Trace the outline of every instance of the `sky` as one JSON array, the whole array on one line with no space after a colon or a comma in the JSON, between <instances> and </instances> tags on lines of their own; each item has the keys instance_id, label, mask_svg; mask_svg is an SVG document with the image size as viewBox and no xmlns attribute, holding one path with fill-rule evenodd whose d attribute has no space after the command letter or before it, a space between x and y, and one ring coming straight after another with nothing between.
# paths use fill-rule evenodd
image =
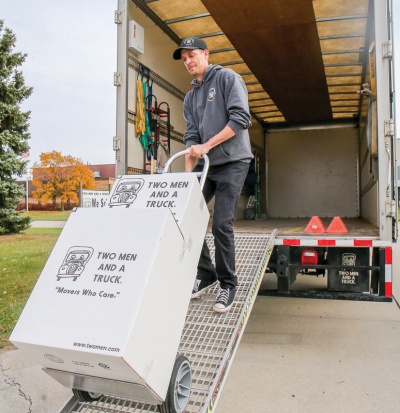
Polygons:
<instances>
[{"instance_id":1,"label":"sky","mask_svg":"<svg viewBox=\"0 0 400 413\"><path fill-rule=\"evenodd\" d=\"M22 104L22 109L32 111L30 122L30 166L39 159L40 153L54 150L82 159L83 163L98 164L115 163L115 155L112 149L112 139L115 135L116 113L116 91L113 82L113 74L116 70L117 29L114 20L114 12L117 7L117 0L0 0L0 18L18 36L15 51L27 52L28 56L22 67L26 85L34 87L33 94ZM394 46L398 64L396 70L397 82L400 82L400 0L394 0ZM400 122L400 103L397 109Z\"/></svg>"},{"instance_id":2,"label":"sky","mask_svg":"<svg viewBox=\"0 0 400 413\"><path fill-rule=\"evenodd\" d=\"M32 95L22 104L22 109L32 111L30 122L30 165L39 159L40 153L56 150L68 155L81 158L84 163L99 164L115 162L115 154L112 148L112 139L115 135L116 113L116 92L113 83L113 75L116 70L116 48L117 40L114 14L117 4L117 0L67 0L0 0L0 19L4 20L4 26L10 28L17 36L15 51L19 51L29 54L21 69L25 78L25 84L34 88Z\"/></svg>"}]
</instances>

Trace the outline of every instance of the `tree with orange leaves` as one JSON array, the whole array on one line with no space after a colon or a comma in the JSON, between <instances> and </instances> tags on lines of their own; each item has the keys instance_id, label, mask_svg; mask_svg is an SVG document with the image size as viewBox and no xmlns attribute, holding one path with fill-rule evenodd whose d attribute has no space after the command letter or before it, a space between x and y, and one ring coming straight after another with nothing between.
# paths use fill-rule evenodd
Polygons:
<instances>
[{"instance_id":1,"label":"tree with orange leaves","mask_svg":"<svg viewBox=\"0 0 400 413\"><path fill-rule=\"evenodd\" d=\"M33 185L38 188L33 193L34 198L40 201L48 202L51 201L55 202L56 198L60 196L61 202L61 210L64 210L64 203L69 200L78 201L79 182L81 182L84 189L96 189L93 173L79 158L75 158L69 155L62 156L61 152L53 151L51 152L45 152L40 155L40 162L33 165Z\"/></svg>"}]
</instances>

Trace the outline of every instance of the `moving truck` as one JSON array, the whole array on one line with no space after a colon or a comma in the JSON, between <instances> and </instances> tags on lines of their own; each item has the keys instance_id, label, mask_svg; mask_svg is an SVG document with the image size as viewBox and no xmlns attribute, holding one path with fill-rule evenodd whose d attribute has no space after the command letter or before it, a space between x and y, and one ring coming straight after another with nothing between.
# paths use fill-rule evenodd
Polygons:
<instances>
[{"instance_id":1,"label":"moving truck","mask_svg":"<svg viewBox=\"0 0 400 413\"><path fill-rule=\"evenodd\" d=\"M210 63L219 64L240 74L247 86L252 125L249 131L252 149L256 158L256 212L243 218L244 211L249 204L249 193L243 188L234 231L249 233L270 233L277 228L274 248L268 267L269 275L258 294L380 301L392 301L392 243L397 241L396 159L392 4L392 0L279 0L257 0L250 2L235 0L118 0L118 9L115 13L118 35L118 64L114 79L117 90L117 126L114 141L117 175L150 173L152 166L134 129L138 115L138 80L147 82L158 102L167 102L170 109L170 150L166 149L168 130L166 122L159 118L160 139L157 163L161 169L168 157L184 149L185 122L182 113L185 94L191 89L191 78L182 63L172 60L172 54L183 38L198 36L205 40L210 50ZM184 170L184 157L175 163L175 172Z\"/></svg>"},{"instance_id":2,"label":"moving truck","mask_svg":"<svg viewBox=\"0 0 400 413\"><path fill-rule=\"evenodd\" d=\"M144 174L161 172L168 158L185 149L184 134L183 101L192 79L181 62L172 60L172 54L183 38L197 36L205 39L210 51L210 63L221 65L240 74L246 84L252 121L249 131L255 162L242 193L235 222L236 265L238 289L232 310L222 315L211 310L217 287L199 299L190 300L178 351L190 360L193 374L187 411L198 413L214 412L233 359L257 294L287 296L378 301L392 301L392 243L397 241L397 213L394 74L392 27L392 0L217 0L119 0L115 14L118 36L117 71L113 77L117 92L117 128L113 143L116 156L116 171L120 181L116 184L110 206L124 205L124 212L141 187ZM128 384L119 382L102 389L99 401L81 401L74 395L68 399L58 413L114 411L135 412L166 411L153 404L139 402L131 393L117 392L115 387ZM59 264L58 277L64 283L70 265L85 266L91 252L87 248L75 246ZM98 379L93 374L66 381L65 386L84 391L101 391L88 386ZM136 130L143 124L145 112L151 114L152 125L140 137ZM184 171L184 157L173 163L172 172ZM162 189L167 183L158 175L150 180ZM208 233L206 240L213 255L213 237ZM146 238L146 220L139 235ZM183 409L171 409L168 413L183 413ZM183 245L190 250L190 241L185 240ZM82 262L73 262L78 252ZM109 368L108 364L99 363L100 368ZM145 339L137 334L138 344ZM58 363L58 359L51 357L49 362ZM111 396L122 394L128 399Z\"/></svg>"}]
</instances>

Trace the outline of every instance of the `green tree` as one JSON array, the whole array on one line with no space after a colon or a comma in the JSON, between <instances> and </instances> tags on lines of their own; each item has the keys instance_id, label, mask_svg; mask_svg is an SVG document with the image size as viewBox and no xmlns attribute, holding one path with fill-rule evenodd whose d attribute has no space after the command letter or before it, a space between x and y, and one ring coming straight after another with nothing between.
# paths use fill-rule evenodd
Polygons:
<instances>
[{"instance_id":1,"label":"green tree","mask_svg":"<svg viewBox=\"0 0 400 413\"><path fill-rule=\"evenodd\" d=\"M4 28L4 22L0 19L0 234L21 232L29 227L30 217L22 215L15 210L20 198L25 195L25 190L15 182L14 176L20 176L25 173L27 161L22 158L22 154L26 153L29 149L27 141L30 137L28 129L30 112L22 112L19 105L31 95L33 88L25 86L22 72L17 69L25 60L27 54L15 53L11 50L15 47L16 37L10 29Z\"/></svg>"}]
</instances>

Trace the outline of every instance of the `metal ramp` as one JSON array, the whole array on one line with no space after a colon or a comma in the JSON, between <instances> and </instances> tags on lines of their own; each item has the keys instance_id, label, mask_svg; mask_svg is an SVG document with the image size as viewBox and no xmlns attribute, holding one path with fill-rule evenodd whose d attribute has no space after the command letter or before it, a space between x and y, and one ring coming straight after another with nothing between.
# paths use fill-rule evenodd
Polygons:
<instances>
[{"instance_id":1,"label":"metal ramp","mask_svg":"<svg viewBox=\"0 0 400 413\"><path fill-rule=\"evenodd\" d=\"M197 299L192 300L189 307L179 349L179 352L189 358L192 366L192 388L190 400L186 409L187 413L211 413L215 408L249 316L251 311L274 245L276 230L271 234L235 234L236 258L236 270L238 278L238 286L233 307L230 311L224 314L218 314L212 310L218 287L215 287ZM120 398L105 395L100 400L90 403L78 402L73 395L61 408L57 413L142 413L157 412L157 405L151 405ZM214 244L212 235L206 236L212 258L214 258Z\"/></svg>"}]
</instances>

